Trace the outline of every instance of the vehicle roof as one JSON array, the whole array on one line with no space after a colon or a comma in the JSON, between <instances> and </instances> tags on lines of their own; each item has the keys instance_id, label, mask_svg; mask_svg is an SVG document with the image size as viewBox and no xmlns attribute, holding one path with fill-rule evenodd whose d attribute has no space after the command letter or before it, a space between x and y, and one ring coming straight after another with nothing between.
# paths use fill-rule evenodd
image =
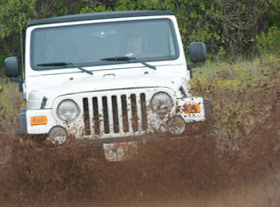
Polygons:
<instances>
[{"instance_id":1,"label":"vehicle roof","mask_svg":"<svg viewBox=\"0 0 280 207\"><path fill-rule=\"evenodd\" d=\"M170 11L156 10L141 10L143 11L137 10L139 11L122 11L102 12L97 12L81 14L76 14L72 15L62 16L50 18L35 20L28 23L27 27L44 24L58 23L69 22L77 21L90 20L102 19L117 18L133 17L144 16L168 15L174 15L174 13Z\"/></svg>"}]
</instances>

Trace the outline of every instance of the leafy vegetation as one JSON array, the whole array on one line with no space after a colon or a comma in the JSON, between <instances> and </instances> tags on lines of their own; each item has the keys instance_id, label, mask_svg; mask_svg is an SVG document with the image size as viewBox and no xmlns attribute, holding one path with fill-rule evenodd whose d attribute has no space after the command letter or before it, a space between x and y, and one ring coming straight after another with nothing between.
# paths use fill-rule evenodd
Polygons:
<instances>
[{"instance_id":1,"label":"leafy vegetation","mask_svg":"<svg viewBox=\"0 0 280 207\"><path fill-rule=\"evenodd\" d=\"M258 44L258 48L259 48L261 53L264 54L280 54L280 29L275 26L271 26L273 27L270 27L267 33L262 32L261 34L257 36Z\"/></svg>"},{"instance_id":2,"label":"leafy vegetation","mask_svg":"<svg viewBox=\"0 0 280 207\"><path fill-rule=\"evenodd\" d=\"M142 10L149 9L170 10L175 12L178 20L185 49L188 54L188 44L193 41L203 41L206 43L209 57L216 60L225 59L235 59L239 57L254 57L261 52L279 52L279 42L280 36L279 32L280 26L280 0L239 0L235 1L217 0L212 1L204 0L199 1L193 0L166 0L162 1L158 0L108 0L104 1L98 0L52 0L48 1L36 0L1 0L0 5L0 72L3 73L3 61L7 56L14 55L20 56L20 31L24 31L28 22L35 19L78 13L100 11L123 10Z\"/></svg>"}]
</instances>

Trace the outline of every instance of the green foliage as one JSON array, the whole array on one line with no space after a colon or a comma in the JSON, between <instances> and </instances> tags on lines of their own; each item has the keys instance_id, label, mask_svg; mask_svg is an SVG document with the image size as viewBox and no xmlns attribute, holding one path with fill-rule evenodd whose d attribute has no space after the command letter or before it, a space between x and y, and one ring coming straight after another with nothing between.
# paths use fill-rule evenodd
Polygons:
<instances>
[{"instance_id":1,"label":"green foliage","mask_svg":"<svg viewBox=\"0 0 280 207\"><path fill-rule=\"evenodd\" d=\"M30 20L35 18L36 14L35 6L36 4L36 0L26 0L22 1L18 0L2 0L0 4L0 38L3 39L8 37L19 31L24 29L27 24Z\"/></svg>"},{"instance_id":2,"label":"green foliage","mask_svg":"<svg viewBox=\"0 0 280 207\"><path fill-rule=\"evenodd\" d=\"M1 61L0 68L0 74L3 74L3 67L2 67L5 57L11 55L15 55L20 56L20 38L19 31L23 30L28 22L35 17L36 13L35 10L35 6L36 0L26 0L22 1L18 0L4 0L0 2L0 63Z\"/></svg>"},{"instance_id":3,"label":"green foliage","mask_svg":"<svg viewBox=\"0 0 280 207\"><path fill-rule=\"evenodd\" d=\"M64 15L69 14L100 11L123 10L145 10L149 9L168 10L175 12L179 25L186 54L188 57L189 43L195 41L204 41L207 47L208 57L217 60L229 59L233 60L239 57L253 57L261 51L274 53L273 47L278 47L277 38L279 37L276 28L280 29L280 0L238 0L234 1L220 0L209 1L207 0L106 0L52 0L48 1L36 0L1 0L0 5L0 73L3 74L3 64L4 58L10 55L20 55L20 37L19 32L24 30L27 24L31 20Z\"/></svg>"},{"instance_id":4,"label":"green foliage","mask_svg":"<svg viewBox=\"0 0 280 207\"><path fill-rule=\"evenodd\" d=\"M269 0L267 1L266 2L266 3L269 7L269 14L268 12L269 17L269 21L270 25L269 26L275 25L276 26L280 26L279 24L279 20L280 6L280 0Z\"/></svg>"},{"instance_id":5,"label":"green foliage","mask_svg":"<svg viewBox=\"0 0 280 207\"><path fill-rule=\"evenodd\" d=\"M277 26L273 26L271 27L270 27L267 33L262 32L261 34L257 36L258 44L258 48L259 48L261 53L264 54L268 53L271 54L280 54L280 28L275 27Z\"/></svg>"}]
</instances>

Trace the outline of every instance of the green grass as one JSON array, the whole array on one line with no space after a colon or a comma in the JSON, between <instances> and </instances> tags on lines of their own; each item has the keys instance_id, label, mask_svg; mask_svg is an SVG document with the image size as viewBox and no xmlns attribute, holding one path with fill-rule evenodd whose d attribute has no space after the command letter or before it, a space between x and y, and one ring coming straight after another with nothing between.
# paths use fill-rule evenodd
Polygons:
<instances>
[{"instance_id":1,"label":"green grass","mask_svg":"<svg viewBox=\"0 0 280 207\"><path fill-rule=\"evenodd\" d=\"M0 82L0 121L7 120L5 121L13 122L15 121L19 112L20 108L24 107L23 95L19 92L18 87L18 83L10 82L4 79L1 79Z\"/></svg>"}]
</instances>

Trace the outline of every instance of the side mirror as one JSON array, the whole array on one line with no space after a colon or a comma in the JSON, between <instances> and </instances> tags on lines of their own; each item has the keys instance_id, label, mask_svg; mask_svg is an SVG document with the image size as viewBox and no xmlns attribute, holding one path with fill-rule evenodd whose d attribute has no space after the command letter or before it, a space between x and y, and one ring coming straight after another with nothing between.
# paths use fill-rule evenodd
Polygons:
<instances>
[{"instance_id":1,"label":"side mirror","mask_svg":"<svg viewBox=\"0 0 280 207\"><path fill-rule=\"evenodd\" d=\"M4 64L5 70L5 74L6 76L11 78L13 77L17 77L19 76L20 66L20 61L18 57L14 56L13 57L9 57L5 59Z\"/></svg>"},{"instance_id":2,"label":"side mirror","mask_svg":"<svg viewBox=\"0 0 280 207\"><path fill-rule=\"evenodd\" d=\"M190 44L190 56L191 62L197 64L195 63L200 63L206 60L206 48L204 43L202 42L194 42Z\"/></svg>"}]
</instances>

